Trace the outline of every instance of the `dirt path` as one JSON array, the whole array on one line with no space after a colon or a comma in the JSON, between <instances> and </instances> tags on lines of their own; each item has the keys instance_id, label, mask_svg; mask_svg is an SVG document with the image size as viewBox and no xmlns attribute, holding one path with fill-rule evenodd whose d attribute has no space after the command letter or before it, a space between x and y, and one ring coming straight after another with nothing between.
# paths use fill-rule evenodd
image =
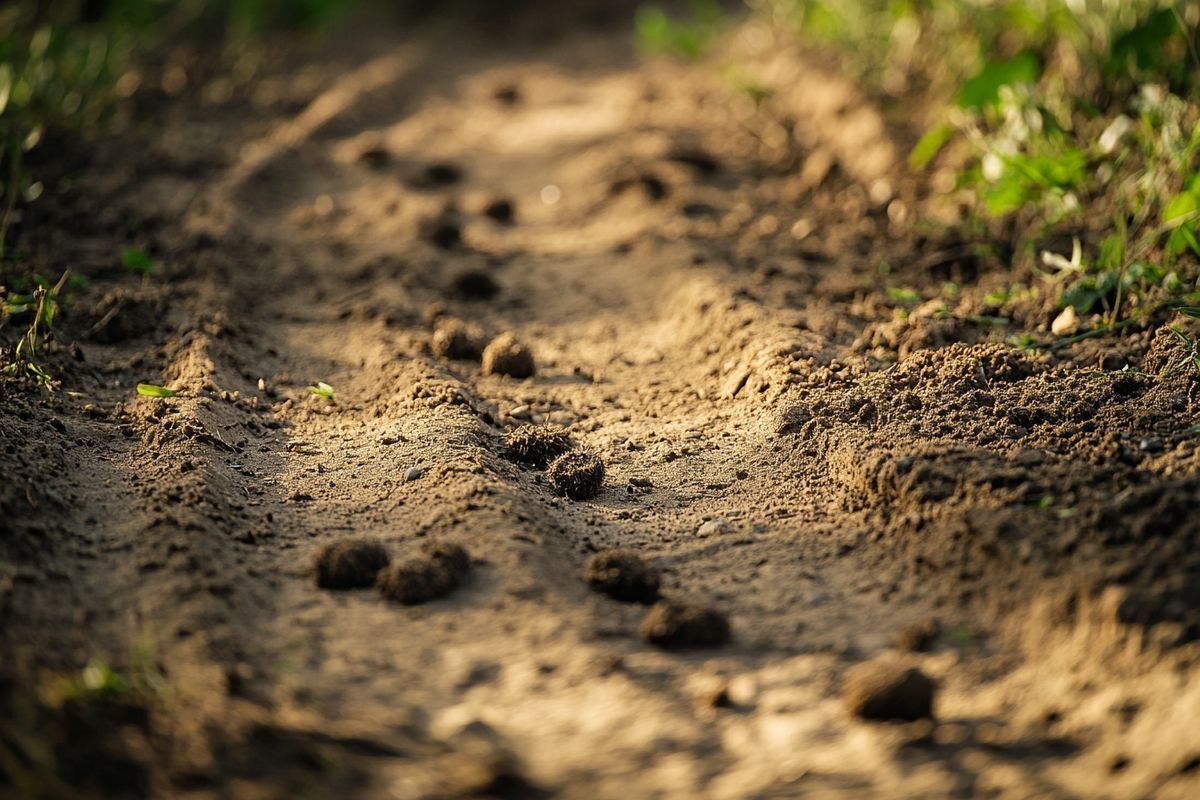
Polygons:
<instances>
[{"instance_id":1,"label":"dirt path","mask_svg":"<svg viewBox=\"0 0 1200 800\"><path fill-rule=\"evenodd\" d=\"M920 288L948 279L987 289L948 246L896 225L891 198L914 200L879 112L835 79L793 59L767 65L793 124L777 130L709 70L638 62L621 13L592 29L563 35L519 26L491 43L368 41L300 71L285 63L232 102L166 101L146 152L116 142L47 228L78 234L57 253L125 303L106 329L76 315L84 360L52 399L6 385L1 598L5 671L15 689L100 658L136 670L130 652L151 653L154 699L114 722L112 709L7 704L8 727L59 745L59 777L105 794L414 797L1191 797L1200 788L1197 673L1197 376L1172 367L1183 351L1166 331L1050 360L985 342L989 333L923 310L897 316L878 263ZM431 539L461 543L475 562L466 584L445 598L409 608L367 591L319 591L308 568L320 546L357 534L377 537L400 559ZM595 594L581 578L588 557L610 546L636 550L663 570L662 594L727 612L734 638L724 647L664 651L638 636L646 608ZM837 692L849 667L872 657L906 660L939 682L935 723L881 724L852 720ZM533 422L558 423L605 461L604 489L589 501L557 497L543 473L504 458L504 429ZM510 330L533 351L537 374L520 380L433 353L434 331L458 319L490 336ZM110 269L124 228L163 265L144 285ZM935 618L942 633L904 653L901 633ZM137 379L182 389L172 400L133 398ZM317 380L335 387L334 404L305 392Z\"/></svg>"}]
</instances>

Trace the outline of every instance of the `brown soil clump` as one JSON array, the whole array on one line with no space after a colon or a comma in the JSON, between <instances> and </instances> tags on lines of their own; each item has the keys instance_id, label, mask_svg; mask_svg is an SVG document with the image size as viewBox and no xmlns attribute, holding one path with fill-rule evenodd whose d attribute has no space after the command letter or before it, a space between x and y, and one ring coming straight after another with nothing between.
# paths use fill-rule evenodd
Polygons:
<instances>
[{"instance_id":1,"label":"brown soil clump","mask_svg":"<svg viewBox=\"0 0 1200 800\"><path fill-rule=\"evenodd\" d=\"M432 560L442 563L461 576L466 574L470 569L471 564L469 554L462 546L455 543L436 541L429 541L424 544L422 548L423 555Z\"/></svg>"},{"instance_id":2,"label":"brown soil clump","mask_svg":"<svg viewBox=\"0 0 1200 800\"><path fill-rule=\"evenodd\" d=\"M624 602L651 603L657 599L661 580L657 568L629 550L609 549L592 557L586 565L584 578L592 588L613 598Z\"/></svg>"},{"instance_id":3,"label":"brown soil clump","mask_svg":"<svg viewBox=\"0 0 1200 800\"><path fill-rule=\"evenodd\" d=\"M501 224L513 224L515 217L515 208L513 202L506 198L497 198L487 204L483 211L484 215Z\"/></svg>"},{"instance_id":4,"label":"brown soil clump","mask_svg":"<svg viewBox=\"0 0 1200 800\"><path fill-rule=\"evenodd\" d=\"M319 550L314 561L314 571L318 587L329 589L349 589L370 587L374 583L379 572L388 565L390 558L382 544L373 539L348 539L327 544Z\"/></svg>"},{"instance_id":5,"label":"brown soil clump","mask_svg":"<svg viewBox=\"0 0 1200 800\"><path fill-rule=\"evenodd\" d=\"M528 378L535 374L534 359L529 349L519 342L510 331L498 336L489 343L482 353L483 372L487 375L506 375L516 378Z\"/></svg>"},{"instance_id":6,"label":"brown soil clump","mask_svg":"<svg viewBox=\"0 0 1200 800\"><path fill-rule=\"evenodd\" d=\"M557 425L527 425L515 428L507 432L505 437L506 453L509 458L520 463L544 469L550 462L568 452L574 446L571 437L567 430Z\"/></svg>"},{"instance_id":7,"label":"brown soil clump","mask_svg":"<svg viewBox=\"0 0 1200 800\"><path fill-rule=\"evenodd\" d=\"M903 629L897 637L895 646L900 650L908 652L926 652L932 649L942 630L938 620L930 618L911 625Z\"/></svg>"},{"instance_id":8,"label":"brown soil clump","mask_svg":"<svg viewBox=\"0 0 1200 800\"><path fill-rule=\"evenodd\" d=\"M379 575L379 588L385 598L407 605L416 605L445 596L459 586L470 568L469 556L460 545L446 543L431 543L424 546L422 555L392 564Z\"/></svg>"},{"instance_id":9,"label":"brown soil clump","mask_svg":"<svg viewBox=\"0 0 1200 800\"><path fill-rule=\"evenodd\" d=\"M547 469L547 476L555 492L574 500L583 500L592 498L600 491L605 474L604 463L595 453L582 450L575 450L564 454L553 461Z\"/></svg>"},{"instance_id":10,"label":"brown soil clump","mask_svg":"<svg viewBox=\"0 0 1200 800\"><path fill-rule=\"evenodd\" d=\"M470 325L455 319L446 319L439 322L431 340L431 349L435 356L446 359L480 361L484 347L484 334L478 326Z\"/></svg>"},{"instance_id":11,"label":"brown soil clump","mask_svg":"<svg viewBox=\"0 0 1200 800\"><path fill-rule=\"evenodd\" d=\"M725 615L719 611L705 606L668 601L661 601L653 607L644 619L641 626L642 637L648 642L665 648L680 649L685 648L719 646L727 643L731 637L731 628Z\"/></svg>"},{"instance_id":12,"label":"brown soil clump","mask_svg":"<svg viewBox=\"0 0 1200 800\"><path fill-rule=\"evenodd\" d=\"M495 297L500 291L500 286L490 274L481 270L468 270L459 274L454 278L452 286L454 293L464 300L489 300Z\"/></svg>"},{"instance_id":13,"label":"brown soil clump","mask_svg":"<svg viewBox=\"0 0 1200 800\"><path fill-rule=\"evenodd\" d=\"M847 672L842 691L843 700L847 709L852 715L866 720L887 721L912 721L933 717L933 704L936 688L935 682L918 669L889 659L883 659L856 665Z\"/></svg>"}]
</instances>

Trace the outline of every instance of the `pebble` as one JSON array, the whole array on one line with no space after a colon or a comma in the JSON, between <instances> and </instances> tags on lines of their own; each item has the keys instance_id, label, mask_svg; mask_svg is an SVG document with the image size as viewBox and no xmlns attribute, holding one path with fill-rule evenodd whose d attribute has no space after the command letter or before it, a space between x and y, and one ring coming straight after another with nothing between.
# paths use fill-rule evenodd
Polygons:
<instances>
[{"instance_id":1,"label":"pebble","mask_svg":"<svg viewBox=\"0 0 1200 800\"><path fill-rule=\"evenodd\" d=\"M421 477L423 473L420 467L414 466L408 469L405 474L405 481L410 482L414 481Z\"/></svg>"},{"instance_id":2,"label":"pebble","mask_svg":"<svg viewBox=\"0 0 1200 800\"><path fill-rule=\"evenodd\" d=\"M1148 437L1142 439L1139 444L1139 449L1144 452L1155 453L1162 450L1162 443L1158 438Z\"/></svg>"},{"instance_id":3,"label":"pebble","mask_svg":"<svg viewBox=\"0 0 1200 800\"><path fill-rule=\"evenodd\" d=\"M697 536L706 537L716 535L724 535L732 533L734 530L733 526L727 521L723 519L714 519L702 523L697 530Z\"/></svg>"}]
</instances>

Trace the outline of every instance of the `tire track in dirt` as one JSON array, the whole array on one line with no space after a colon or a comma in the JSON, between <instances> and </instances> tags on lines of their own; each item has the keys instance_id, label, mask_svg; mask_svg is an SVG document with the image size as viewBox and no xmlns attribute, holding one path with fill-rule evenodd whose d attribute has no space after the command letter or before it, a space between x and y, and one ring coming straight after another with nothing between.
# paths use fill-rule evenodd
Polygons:
<instances>
[{"instance_id":1,"label":"tire track in dirt","mask_svg":"<svg viewBox=\"0 0 1200 800\"><path fill-rule=\"evenodd\" d=\"M815 152L849 157L835 127L814 126L800 173L772 172L761 136L714 79L671 65L631 67L625 34L548 45L540 62L500 50L480 58L371 47L304 110L228 130L226 173L208 177L165 235L206 242L216 258L184 258L170 314L180 333L135 367L186 391L170 402L128 401L114 415L133 437L105 464L74 466L52 485L117 486L82 496L64 524L71 531L97 526L100 558L69 576L72 586L111 598L88 607L103 641L130 641L129 609L151 628L170 689L147 728L162 754L157 788L285 796L304 787L357 796L629 796L737 798L823 792L832 796L1083 795L1110 779L1128 790L1188 796L1188 729L1200 692L1170 678L1189 669L1187 598L1169 581L1162 597L1135 581L1094 596L1077 587L1130 563L1090 533L1108 524L1117 540L1147 553L1148 570L1188 559L1195 470L1178 474L1186 441L1171 413L1194 414L1191 379L1094 378L1071 365L1050 366L993 346L939 346L867 375L861 353L892 335L874 320L871 268L857 239L885 226L867 209L808 244L780 238L784 209L834 207L833 194L868 198L865 180L807 168ZM320 592L307 568L321 545L357 534L380 538L396 559L437 538L463 544L477 563L465 585L429 606L397 607L372 591ZM644 610L593 594L580 577L588 555L612 546L634 549L664 569L664 595L710 602L730 613L735 641L720 650L666 653L637 641ZM914 658L941 683L937 724L868 728L846 718L836 687L846 665L890 647L899 630L937 612L954 641ZM607 463L606 489L587 503L556 498L542 475L503 458L503 428L535 420L561 423ZM529 381L481 374L478 364L431 356L432 330L450 317L496 334L510 329L533 350L539 373ZM30 619L68 619L64 601L33 612L55 589L51 583L11 595ZM852 98L846 116L868 133L879 119ZM1043 519L1068 503L1082 511L1048 529ZM304 391L318 380L335 386L335 404ZM1158 730L1179 731L1178 747L1154 749ZM486 212L499 200L510 202L512 222ZM1146 363L1175 357L1163 339ZM1155 436L1162 456L1129 445ZM1108 465L1083 478L1079 462ZM1118 654L1102 674L1097 653ZM168 127L192 130L183 112Z\"/></svg>"}]
</instances>

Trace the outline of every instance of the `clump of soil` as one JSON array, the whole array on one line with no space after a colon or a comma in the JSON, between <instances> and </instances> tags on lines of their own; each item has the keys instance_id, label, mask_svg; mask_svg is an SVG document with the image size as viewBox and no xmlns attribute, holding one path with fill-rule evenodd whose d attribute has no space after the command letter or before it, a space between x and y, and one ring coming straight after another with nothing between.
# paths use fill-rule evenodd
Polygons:
<instances>
[{"instance_id":1,"label":"clump of soil","mask_svg":"<svg viewBox=\"0 0 1200 800\"><path fill-rule=\"evenodd\" d=\"M728 620L722 612L706 606L670 601L661 601L654 606L643 620L641 627L641 636L648 642L666 648L679 648L721 646L731 639L731 629Z\"/></svg>"},{"instance_id":2,"label":"clump of soil","mask_svg":"<svg viewBox=\"0 0 1200 800\"><path fill-rule=\"evenodd\" d=\"M413 188L424 189L439 189L454 185L462 180L464 176L462 168L455 164L447 162L436 162L426 166L409 177L408 182Z\"/></svg>"},{"instance_id":3,"label":"clump of soil","mask_svg":"<svg viewBox=\"0 0 1200 800\"><path fill-rule=\"evenodd\" d=\"M913 652L926 652L932 649L935 642L941 631L940 623L936 619L930 618L913 624L903 629L896 639L896 647L902 651Z\"/></svg>"},{"instance_id":4,"label":"clump of soil","mask_svg":"<svg viewBox=\"0 0 1200 800\"><path fill-rule=\"evenodd\" d=\"M611 549L600 552L591 558L585 568L584 578L592 588L613 598L624 602L651 603L657 600L660 586L660 575L658 569L635 553L622 549Z\"/></svg>"},{"instance_id":5,"label":"clump of soil","mask_svg":"<svg viewBox=\"0 0 1200 800\"><path fill-rule=\"evenodd\" d=\"M891 659L880 659L856 665L847 672L842 689L843 702L851 714L862 719L884 721L913 721L932 717L936 683L919 670Z\"/></svg>"},{"instance_id":6,"label":"clump of soil","mask_svg":"<svg viewBox=\"0 0 1200 800\"><path fill-rule=\"evenodd\" d=\"M550 464L547 470L547 476L555 492L574 500L583 500L592 498L600 491L605 474L604 462L595 454L584 450L576 450L561 455Z\"/></svg>"},{"instance_id":7,"label":"clump of soil","mask_svg":"<svg viewBox=\"0 0 1200 800\"><path fill-rule=\"evenodd\" d=\"M500 291L500 286L488 272L480 270L467 270L456 275L452 284L453 292L465 300L489 300L495 297Z\"/></svg>"},{"instance_id":8,"label":"clump of soil","mask_svg":"<svg viewBox=\"0 0 1200 800\"><path fill-rule=\"evenodd\" d=\"M498 198L488 203L483 210L484 215L501 224L510 224L514 222L515 216L515 208L513 202L506 198Z\"/></svg>"},{"instance_id":9,"label":"clump of soil","mask_svg":"<svg viewBox=\"0 0 1200 800\"><path fill-rule=\"evenodd\" d=\"M425 557L445 564L460 575L465 575L470 569L471 564L468 552L460 545L454 543L438 541L429 541L423 545L422 552Z\"/></svg>"},{"instance_id":10,"label":"clump of soil","mask_svg":"<svg viewBox=\"0 0 1200 800\"><path fill-rule=\"evenodd\" d=\"M429 219L422 223L420 230L421 237L442 249L449 250L458 246L462 241L462 232L459 224L452 214L443 214L436 217Z\"/></svg>"},{"instance_id":11,"label":"clump of soil","mask_svg":"<svg viewBox=\"0 0 1200 800\"><path fill-rule=\"evenodd\" d=\"M435 356L448 359L480 361L484 347L484 334L478 326L470 325L456 319L444 319L439 322L431 340L431 348Z\"/></svg>"},{"instance_id":12,"label":"clump of soil","mask_svg":"<svg viewBox=\"0 0 1200 800\"><path fill-rule=\"evenodd\" d=\"M519 342L513 333L505 332L493 339L482 352L483 374L488 375L506 375L516 378L529 378L535 373L534 359L529 349Z\"/></svg>"},{"instance_id":13,"label":"clump of soil","mask_svg":"<svg viewBox=\"0 0 1200 800\"><path fill-rule=\"evenodd\" d=\"M448 543L427 544L421 556L394 563L383 570L379 577L379 586L384 598L407 605L419 604L445 596L459 586L470 568L470 557L460 545Z\"/></svg>"},{"instance_id":14,"label":"clump of soil","mask_svg":"<svg viewBox=\"0 0 1200 800\"><path fill-rule=\"evenodd\" d=\"M313 569L318 587L329 589L351 589L368 587L375 583L377 575L390 561L387 551L379 541L371 539L348 539L330 543L322 547L316 555Z\"/></svg>"},{"instance_id":15,"label":"clump of soil","mask_svg":"<svg viewBox=\"0 0 1200 800\"><path fill-rule=\"evenodd\" d=\"M573 446L571 437L567 430L558 425L549 424L545 425L524 425L508 431L505 438L507 456L514 461L541 469L546 467L550 462L571 450Z\"/></svg>"}]
</instances>

